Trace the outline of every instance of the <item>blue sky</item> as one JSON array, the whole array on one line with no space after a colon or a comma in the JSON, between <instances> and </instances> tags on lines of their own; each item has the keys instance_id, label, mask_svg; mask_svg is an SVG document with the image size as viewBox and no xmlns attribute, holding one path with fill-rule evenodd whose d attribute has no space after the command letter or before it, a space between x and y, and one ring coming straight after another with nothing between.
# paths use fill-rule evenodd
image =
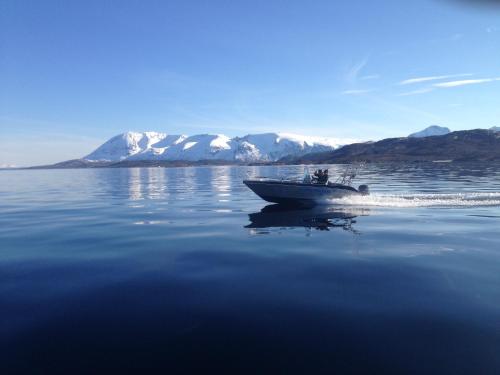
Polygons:
<instances>
[{"instance_id":1,"label":"blue sky","mask_svg":"<svg viewBox=\"0 0 500 375\"><path fill-rule=\"evenodd\" d=\"M113 135L129 130L154 130L175 134L222 133L232 136L258 132L281 131L366 140L405 135L435 123L455 130L500 125L500 7L489 5L474 8L465 1L442 0L400 1L387 0L243 1L47 1L2 0L0 8L0 164L28 165L53 162L82 156Z\"/></svg>"}]
</instances>

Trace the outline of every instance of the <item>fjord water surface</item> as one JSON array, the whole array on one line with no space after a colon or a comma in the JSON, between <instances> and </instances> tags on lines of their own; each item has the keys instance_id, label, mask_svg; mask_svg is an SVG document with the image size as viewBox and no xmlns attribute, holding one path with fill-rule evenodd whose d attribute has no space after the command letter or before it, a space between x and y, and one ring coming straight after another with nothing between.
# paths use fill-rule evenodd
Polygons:
<instances>
[{"instance_id":1,"label":"fjord water surface","mask_svg":"<svg viewBox=\"0 0 500 375\"><path fill-rule=\"evenodd\" d=\"M394 166L367 166L356 182L370 184L372 196L338 201L312 209L282 209L264 203L241 183L244 178L262 176L302 176L303 166L44 170L0 171L0 372L51 373L158 370L174 372L321 373L500 373L500 167L493 165L426 164ZM341 169L330 165L330 175Z\"/></svg>"}]
</instances>

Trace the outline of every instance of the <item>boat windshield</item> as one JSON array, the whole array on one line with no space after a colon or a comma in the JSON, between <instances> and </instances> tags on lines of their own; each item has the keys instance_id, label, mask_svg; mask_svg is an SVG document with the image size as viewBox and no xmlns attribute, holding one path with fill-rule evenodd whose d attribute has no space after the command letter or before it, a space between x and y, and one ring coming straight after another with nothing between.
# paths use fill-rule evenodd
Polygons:
<instances>
[{"instance_id":1,"label":"boat windshield","mask_svg":"<svg viewBox=\"0 0 500 375\"><path fill-rule=\"evenodd\" d=\"M311 182L311 177L309 171L309 170L307 167L304 172L303 183L308 184L312 183Z\"/></svg>"}]
</instances>

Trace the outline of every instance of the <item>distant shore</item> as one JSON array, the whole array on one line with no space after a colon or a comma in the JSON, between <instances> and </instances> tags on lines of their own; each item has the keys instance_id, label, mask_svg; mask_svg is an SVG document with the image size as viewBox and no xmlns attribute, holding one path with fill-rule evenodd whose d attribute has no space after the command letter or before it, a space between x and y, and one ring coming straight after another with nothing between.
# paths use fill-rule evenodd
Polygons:
<instances>
[{"instance_id":1,"label":"distant shore","mask_svg":"<svg viewBox=\"0 0 500 375\"><path fill-rule=\"evenodd\" d=\"M283 165L313 165L362 163L455 163L500 162L500 132L491 130L477 129L476 130L458 131L443 135L418 138L405 137L397 138L390 138L375 142L356 143L344 146L332 151L311 153L300 156L288 156L275 161L242 162L233 160L199 160L195 161L179 160L133 160L111 161L94 161L83 159L76 159L48 165L19 168L9 168L0 170L33 169L64 169L87 168L125 168L148 167L161 167L165 168L199 166L230 166L237 165L248 166Z\"/></svg>"}]
</instances>

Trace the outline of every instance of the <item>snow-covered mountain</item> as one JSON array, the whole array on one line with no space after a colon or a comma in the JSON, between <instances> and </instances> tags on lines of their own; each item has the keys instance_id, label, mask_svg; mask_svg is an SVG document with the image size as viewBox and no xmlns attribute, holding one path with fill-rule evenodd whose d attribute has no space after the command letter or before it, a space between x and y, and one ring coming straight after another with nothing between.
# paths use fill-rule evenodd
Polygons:
<instances>
[{"instance_id":1,"label":"snow-covered mountain","mask_svg":"<svg viewBox=\"0 0 500 375\"><path fill-rule=\"evenodd\" d=\"M90 154L83 158L88 161L161 160L169 161L176 160L189 161L212 160L239 161L245 162L260 161L275 161L287 156L300 156L312 152L320 152L333 150L349 142L338 139L311 137L280 133L271 133L248 135L241 137L230 138L224 135L215 135L205 134L189 136L181 135L168 135L164 133L152 132L126 132L110 139Z\"/></svg>"},{"instance_id":2,"label":"snow-covered mountain","mask_svg":"<svg viewBox=\"0 0 500 375\"><path fill-rule=\"evenodd\" d=\"M420 138L434 136L446 135L446 134L450 133L450 129L446 127L441 127L436 125L432 125L421 131L414 133L411 134L407 137L416 138Z\"/></svg>"},{"instance_id":3,"label":"snow-covered mountain","mask_svg":"<svg viewBox=\"0 0 500 375\"><path fill-rule=\"evenodd\" d=\"M161 142L168 137L165 133L149 132L140 133L134 132L126 132L110 139L90 154L83 158L87 160L98 161L102 160L119 161L126 159L149 148L154 144Z\"/></svg>"},{"instance_id":4,"label":"snow-covered mountain","mask_svg":"<svg viewBox=\"0 0 500 375\"><path fill-rule=\"evenodd\" d=\"M500 132L500 127L496 126L494 126L489 129L490 130L496 132Z\"/></svg>"}]
</instances>

